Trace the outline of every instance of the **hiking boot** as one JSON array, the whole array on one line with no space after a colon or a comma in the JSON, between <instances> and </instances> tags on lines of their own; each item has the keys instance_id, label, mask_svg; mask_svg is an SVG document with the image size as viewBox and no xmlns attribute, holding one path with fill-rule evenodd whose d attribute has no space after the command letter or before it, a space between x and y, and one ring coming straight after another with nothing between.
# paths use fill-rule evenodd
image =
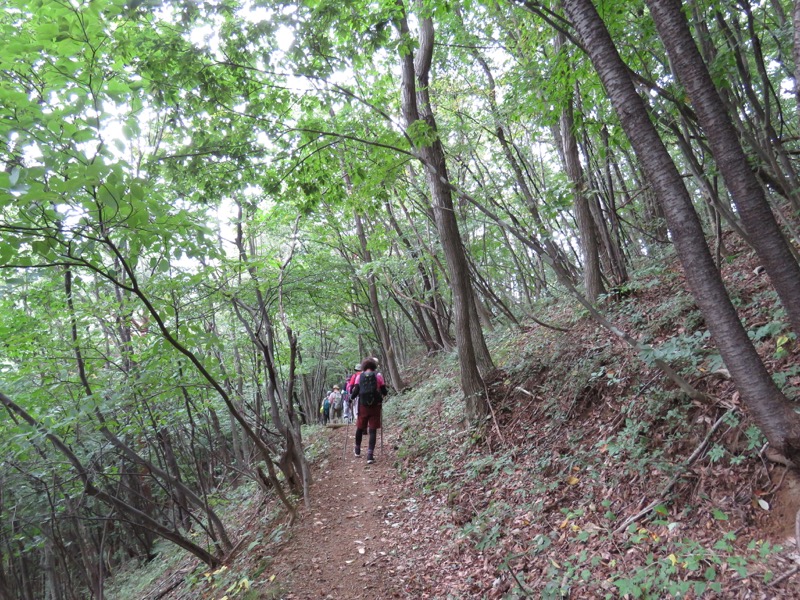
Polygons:
<instances>
[{"instance_id":1,"label":"hiking boot","mask_svg":"<svg viewBox=\"0 0 800 600\"><path fill-rule=\"evenodd\" d=\"M354 452L354 457L359 458L361 457L360 449L355 449Z\"/></svg>"},{"instance_id":2,"label":"hiking boot","mask_svg":"<svg viewBox=\"0 0 800 600\"><path fill-rule=\"evenodd\" d=\"M374 464L375 462L375 460L373 456L369 455L368 454L366 463L369 464Z\"/></svg>"}]
</instances>

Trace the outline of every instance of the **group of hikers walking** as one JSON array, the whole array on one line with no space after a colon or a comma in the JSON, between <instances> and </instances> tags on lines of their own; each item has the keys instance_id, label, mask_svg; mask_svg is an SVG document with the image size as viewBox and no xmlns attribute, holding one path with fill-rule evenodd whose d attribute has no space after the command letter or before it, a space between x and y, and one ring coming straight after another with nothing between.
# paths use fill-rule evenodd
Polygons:
<instances>
[{"instance_id":1,"label":"group of hikers walking","mask_svg":"<svg viewBox=\"0 0 800 600\"><path fill-rule=\"evenodd\" d=\"M355 420L356 427L354 453L355 457L360 457L364 432L368 437L366 458L368 464L374 463L374 453L378 431L381 427L382 402L388 391L382 374L377 371L377 360L369 356L355 367L355 372L348 378L343 391L337 384L325 397L320 408L323 425L332 422L343 422L348 424Z\"/></svg>"},{"instance_id":2,"label":"group of hikers walking","mask_svg":"<svg viewBox=\"0 0 800 600\"><path fill-rule=\"evenodd\" d=\"M326 393L320 408L321 421L323 425L330 423L343 422L348 423L352 422L353 416L353 409L351 400L348 394L342 390L338 385L334 385L332 391Z\"/></svg>"}]
</instances>

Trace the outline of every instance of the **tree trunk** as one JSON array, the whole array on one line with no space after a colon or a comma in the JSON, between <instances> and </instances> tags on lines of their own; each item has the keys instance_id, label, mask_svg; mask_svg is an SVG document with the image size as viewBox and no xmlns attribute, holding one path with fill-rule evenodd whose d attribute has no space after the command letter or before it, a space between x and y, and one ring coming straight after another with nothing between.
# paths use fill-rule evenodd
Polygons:
<instances>
[{"instance_id":1,"label":"tree trunk","mask_svg":"<svg viewBox=\"0 0 800 600\"><path fill-rule=\"evenodd\" d=\"M448 335L443 336L441 330L441 319L437 312L437 306L435 301L438 291L433 287L432 280L427 271L426 266L421 257L420 251L412 244L400 226L390 203L386 202L385 207L390 223L408 252L414 260L422 282L421 302L415 303L413 309L418 321L422 339L429 351L440 349L449 350L453 347ZM425 316L431 324L429 329Z\"/></svg>"},{"instance_id":2,"label":"tree trunk","mask_svg":"<svg viewBox=\"0 0 800 600\"><path fill-rule=\"evenodd\" d=\"M426 178L433 202L434 218L442 245L452 288L461 385L465 398L467 419L476 422L489 412L482 374L488 371L492 364L479 323L473 323L472 315L476 313L468 268L455 214L443 148L437 134L436 124L429 96L429 74L433 52L434 32L432 19L427 15L419 19L419 47L416 59L410 48L401 44L402 74L402 107L407 130L421 129L427 132L423 142L415 143L417 153L424 165ZM401 38L409 42L410 33L405 12L397 20Z\"/></svg>"},{"instance_id":3,"label":"tree trunk","mask_svg":"<svg viewBox=\"0 0 800 600\"><path fill-rule=\"evenodd\" d=\"M587 297L593 302L605 291L603 286L599 258L597 232L586 195L586 183L580 160L577 141L574 130L572 95L570 94L566 105L562 109L560 122L561 130L561 138L564 146L563 157L567 174L572 184L575 212L579 233L581 253L583 257L584 286Z\"/></svg>"},{"instance_id":4,"label":"tree trunk","mask_svg":"<svg viewBox=\"0 0 800 600\"><path fill-rule=\"evenodd\" d=\"M518 149L510 138L509 129L502 119L500 110L497 103L497 95L496 82L489 65L477 49L480 40L474 39L475 49L470 50L472 55L481 67L487 80L489 105L492 112L495 129L495 134L500 144L506 159L514 172L516 181L535 224L537 237L541 237L541 243L546 248L552 259L558 263L564 272L571 274L576 270L563 251L552 239L552 232L548 230L543 221L529 182L517 157ZM460 17L460 11L456 10Z\"/></svg>"},{"instance_id":5,"label":"tree trunk","mask_svg":"<svg viewBox=\"0 0 800 600\"><path fill-rule=\"evenodd\" d=\"M219 564L220 557L214 555L177 532L166 527L147 513L143 512L119 498L100 489L95 484L91 473L60 438L49 432L47 428L0 391L0 401L7 409L20 417L43 437L50 441L53 445L70 463L84 487L84 491L88 496L96 498L107 505L114 508L135 523L139 523L151 531L183 548L210 566L215 567Z\"/></svg>"},{"instance_id":6,"label":"tree trunk","mask_svg":"<svg viewBox=\"0 0 800 600\"><path fill-rule=\"evenodd\" d=\"M614 159L609 145L607 128L603 127L600 133L603 145L602 162L592 167L594 154L589 135L584 126L580 147L589 168L586 170L588 188L592 191L589 196L589 208L599 235L601 258L605 264L607 276L614 287L622 286L629 279L622 242L623 232L616 205L615 189L610 162ZM576 98L580 102L580 96L576 87ZM576 107L582 111L580 104Z\"/></svg>"},{"instance_id":7,"label":"tree trunk","mask_svg":"<svg viewBox=\"0 0 800 600\"><path fill-rule=\"evenodd\" d=\"M382 347L391 385L398 391L402 391L405 387L396 359L394 347L387 328L380 305L374 271L370 270L367 274L366 278L371 311L380 343ZM357 236L359 240L363 262L368 266L372 263L371 253L368 247L367 239L361 216L358 211L354 211L354 220ZM343 178L349 195L353 194L353 188L350 176L345 167L343 159L340 157Z\"/></svg>"},{"instance_id":8,"label":"tree trunk","mask_svg":"<svg viewBox=\"0 0 800 600\"><path fill-rule=\"evenodd\" d=\"M794 77L795 81L794 86L794 90L795 100L797 105L798 115L800 115L800 0L795 0L792 12L793 38Z\"/></svg>"},{"instance_id":9,"label":"tree trunk","mask_svg":"<svg viewBox=\"0 0 800 600\"><path fill-rule=\"evenodd\" d=\"M175 485L171 491L174 497L175 508L177 513L177 518L176 525L188 531L190 525L190 518L187 499L184 490L184 486L179 466L173 449L171 437L169 431L166 427L162 427L156 434L157 439L161 445L164 458L167 467L166 471L173 479L177 483L181 485Z\"/></svg>"},{"instance_id":10,"label":"tree trunk","mask_svg":"<svg viewBox=\"0 0 800 600\"><path fill-rule=\"evenodd\" d=\"M424 267L424 261L420 260L421 272L424 288L427 292L426 297L426 303L430 308L426 313L437 340L445 351L449 351L455 348L455 342L450 332L451 313L440 292L441 287L437 271L433 266L439 266L443 272L447 268L441 264L436 255L436 251L426 244L424 237L415 229L416 236L421 248L428 248L428 255L434 259L429 274ZM425 197L430 222L435 225L435 220L429 199ZM414 220L404 203L401 206L408 222L413 226ZM416 177L414 166L409 163L408 168L411 177Z\"/></svg>"},{"instance_id":11,"label":"tree trunk","mask_svg":"<svg viewBox=\"0 0 800 600\"><path fill-rule=\"evenodd\" d=\"M578 33L600 77L623 127L664 209L679 257L684 267L686 278L726 364L748 407L772 446L791 460L800 462L800 416L794 412L793 406L777 388L752 345L728 296L704 238L700 223L679 173L649 117L645 103L636 91L626 66L620 57L609 34L595 8L589 0L564 0L565 12Z\"/></svg>"},{"instance_id":12,"label":"tree trunk","mask_svg":"<svg viewBox=\"0 0 800 600\"><path fill-rule=\"evenodd\" d=\"M741 217L743 225L779 296L795 333L800 335L800 266L794 258L767 202L763 188L751 169L734 127L691 34L687 21L677 0L646 0L661 38L670 57L673 70L688 92L721 173Z\"/></svg>"}]
</instances>

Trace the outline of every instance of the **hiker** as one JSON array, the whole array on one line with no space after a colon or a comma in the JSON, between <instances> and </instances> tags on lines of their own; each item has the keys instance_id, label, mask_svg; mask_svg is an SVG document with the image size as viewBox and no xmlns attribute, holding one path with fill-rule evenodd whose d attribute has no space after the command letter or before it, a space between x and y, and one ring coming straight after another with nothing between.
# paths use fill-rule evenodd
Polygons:
<instances>
[{"instance_id":1,"label":"hiker","mask_svg":"<svg viewBox=\"0 0 800 600\"><path fill-rule=\"evenodd\" d=\"M354 420L358 418L358 397L353 395L353 388L356 379L362 370L361 364L360 363L355 366L354 371L355 371L350 377L345 387L347 395L351 398L351 406Z\"/></svg>"},{"instance_id":2,"label":"hiker","mask_svg":"<svg viewBox=\"0 0 800 600\"><path fill-rule=\"evenodd\" d=\"M362 370L356 377L352 390L352 398L358 398L358 414L356 422L355 447L354 452L356 457L360 457L362 437L366 429L368 434L367 464L373 464L377 433L377 429L381 428L381 415L383 399L388 393L383 376L377 372L377 363L375 358L365 358L360 365Z\"/></svg>"},{"instance_id":3,"label":"hiker","mask_svg":"<svg viewBox=\"0 0 800 600\"><path fill-rule=\"evenodd\" d=\"M331 415L331 422L340 422L342 418L343 404L343 396L338 385L334 385L333 390L329 396Z\"/></svg>"},{"instance_id":4,"label":"hiker","mask_svg":"<svg viewBox=\"0 0 800 600\"><path fill-rule=\"evenodd\" d=\"M346 424L352 423L353 419L352 406L351 401L349 395L345 392L343 395L343 417Z\"/></svg>"},{"instance_id":5,"label":"hiker","mask_svg":"<svg viewBox=\"0 0 800 600\"><path fill-rule=\"evenodd\" d=\"M323 418L321 423L326 426L329 421L330 413L330 406L331 406L329 398L330 392L324 396L322 407L322 414Z\"/></svg>"}]
</instances>

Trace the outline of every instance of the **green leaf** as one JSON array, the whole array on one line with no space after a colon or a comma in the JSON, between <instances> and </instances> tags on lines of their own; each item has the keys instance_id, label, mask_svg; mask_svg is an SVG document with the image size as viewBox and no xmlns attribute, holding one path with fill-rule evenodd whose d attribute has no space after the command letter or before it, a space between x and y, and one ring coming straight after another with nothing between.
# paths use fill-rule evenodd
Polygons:
<instances>
[{"instance_id":1,"label":"green leaf","mask_svg":"<svg viewBox=\"0 0 800 600\"><path fill-rule=\"evenodd\" d=\"M74 141L79 143L84 142L90 141L96 138L96 134L94 130L87 128L76 131L72 136Z\"/></svg>"},{"instance_id":2,"label":"green leaf","mask_svg":"<svg viewBox=\"0 0 800 600\"><path fill-rule=\"evenodd\" d=\"M412 142L416 146L428 146L434 143L438 137L436 131L433 127L423 120L417 120L410 124L407 129L407 133Z\"/></svg>"}]
</instances>

